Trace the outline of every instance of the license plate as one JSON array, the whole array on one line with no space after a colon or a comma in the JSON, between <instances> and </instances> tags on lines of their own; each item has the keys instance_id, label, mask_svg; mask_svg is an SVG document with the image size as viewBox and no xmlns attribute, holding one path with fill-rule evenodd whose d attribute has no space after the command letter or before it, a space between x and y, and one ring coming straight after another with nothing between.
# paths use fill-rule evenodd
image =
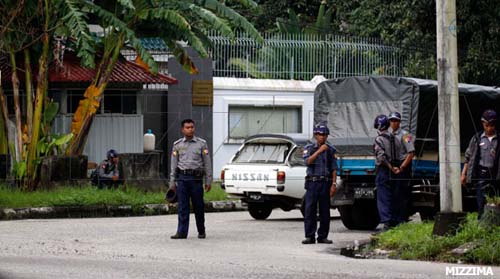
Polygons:
<instances>
[{"instance_id":1,"label":"license plate","mask_svg":"<svg viewBox=\"0 0 500 279\"><path fill-rule=\"evenodd\" d=\"M251 199L255 201L259 201L262 200L262 195L259 193L251 193L247 196Z\"/></svg>"}]
</instances>

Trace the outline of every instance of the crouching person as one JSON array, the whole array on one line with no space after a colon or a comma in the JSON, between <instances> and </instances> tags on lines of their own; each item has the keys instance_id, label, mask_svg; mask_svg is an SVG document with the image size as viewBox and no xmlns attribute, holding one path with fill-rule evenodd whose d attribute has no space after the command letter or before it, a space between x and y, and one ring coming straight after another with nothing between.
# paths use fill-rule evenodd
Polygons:
<instances>
[{"instance_id":1,"label":"crouching person","mask_svg":"<svg viewBox=\"0 0 500 279\"><path fill-rule=\"evenodd\" d=\"M117 188L122 182L120 179L119 169L118 165L119 161L118 154L113 148L107 152L107 159L102 162L94 172L92 176L92 184L98 186L99 189L108 188Z\"/></svg>"}]
</instances>

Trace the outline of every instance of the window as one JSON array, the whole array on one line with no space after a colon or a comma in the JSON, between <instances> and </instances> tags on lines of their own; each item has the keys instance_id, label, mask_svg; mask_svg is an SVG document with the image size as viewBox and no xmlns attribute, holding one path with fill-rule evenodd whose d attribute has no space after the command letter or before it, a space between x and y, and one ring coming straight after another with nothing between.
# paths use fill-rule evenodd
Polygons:
<instances>
[{"instance_id":1,"label":"window","mask_svg":"<svg viewBox=\"0 0 500 279\"><path fill-rule=\"evenodd\" d=\"M134 114L137 112L136 105L137 101L135 92L127 91L122 91L111 90L103 92L104 99L96 113L101 114L102 112L107 113ZM67 100L67 113L74 113L78 107L80 100L84 99L84 90L69 90Z\"/></svg>"},{"instance_id":2,"label":"window","mask_svg":"<svg viewBox=\"0 0 500 279\"><path fill-rule=\"evenodd\" d=\"M267 107L245 106L229 106L229 139L243 139L255 134L270 133L302 133L301 112L301 107Z\"/></svg>"},{"instance_id":3,"label":"window","mask_svg":"<svg viewBox=\"0 0 500 279\"><path fill-rule=\"evenodd\" d=\"M300 147L295 148L289 159L290 164L293 166L305 166L304 160L303 157L304 147L300 146Z\"/></svg>"},{"instance_id":4,"label":"window","mask_svg":"<svg viewBox=\"0 0 500 279\"><path fill-rule=\"evenodd\" d=\"M275 144L259 143L254 144L248 144L243 147L236 155L233 161L235 163L284 163L286 157L288 153L290 148L289 144Z\"/></svg>"}]
</instances>

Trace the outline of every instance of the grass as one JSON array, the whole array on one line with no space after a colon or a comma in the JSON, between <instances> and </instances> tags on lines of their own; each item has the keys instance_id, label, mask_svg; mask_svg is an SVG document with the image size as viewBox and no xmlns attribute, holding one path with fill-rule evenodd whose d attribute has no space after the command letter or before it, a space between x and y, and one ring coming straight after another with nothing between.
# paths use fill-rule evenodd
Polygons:
<instances>
[{"instance_id":1,"label":"grass","mask_svg":"<svg viewBox=\"0 0 500 279\"><path fill-rule=\"evenodd\" d=\"M394 251L393 256L398 258L410 260L426 260L450 262L463 262L487 265L500 265L500 226L487 226L478 221L476 212L467 215L466 221L461 226L456 235L450 236L432 236L433 224L428 222L422 223L407 223L374 237L374 248L388 249ZM473 243L477 246L462 256L457 256L450 253L451 250L466 243Z\"/></svg>"},{"instance_id":2,"label":"grass","mask_svg":"<svg viewBox=\"0 0 500 279\"><path fill-rule=\"evenodd\" d=\"M495 195L497 196L488 196L487 195L486 200L488 204L493 204L499 206L500 206L500 195Z\"/></svg>"},{"instance_id":3,"label":"grass","mask_svg":"<svg viewBox=\"0 0 500 279\"><path fill-rule=\"evenodd\" d=\"M12 189L5 186L0 186L0 208L13 208L34 207L57 206L71 206L94 205L122 205L141 206L145 204L158 204L165 203L165 193L161 192L145 192L133 187L124 186L123 188L117 190L107 189L100 190L95 187L90 186L76 187L63 187L48 191L23 192L17 189ZM227 194L220 188L220 184L214 183L211 191L205 194L205 200L210 201L227 200Z\"/></svg>"}]
</instances>

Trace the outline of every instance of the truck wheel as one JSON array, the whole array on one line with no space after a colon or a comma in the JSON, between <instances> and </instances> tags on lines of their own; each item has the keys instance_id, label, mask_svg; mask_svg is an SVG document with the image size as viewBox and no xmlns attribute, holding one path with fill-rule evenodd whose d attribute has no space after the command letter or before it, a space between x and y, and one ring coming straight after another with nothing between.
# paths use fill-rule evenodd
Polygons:
<instances>
[{"instance_id":1,"label":"truck wheel","mask_svg":"<svg viewBox=\"0 0 500 279\"><path fill-rule=\"evenodd\" d=\"M254 219L259 220L263 220L267 219L270 215L272 211L272 207L270 205L266 204L253 203L249 203L248 206L249 213Z\"/></svg>"},{"instance_id":2,"label":"truck wheel","mask_svg":"<svg viewBox=\"0 0 500 279\"><path fill-rule=\"evenodd\" d=\"M380 220L378 214L376 203L374 200L356 200L353 205L339 206L339 210L341 217L342 222L347 229L356 230L374 230L378 225Z\"/></svg>"}]
</instances>

